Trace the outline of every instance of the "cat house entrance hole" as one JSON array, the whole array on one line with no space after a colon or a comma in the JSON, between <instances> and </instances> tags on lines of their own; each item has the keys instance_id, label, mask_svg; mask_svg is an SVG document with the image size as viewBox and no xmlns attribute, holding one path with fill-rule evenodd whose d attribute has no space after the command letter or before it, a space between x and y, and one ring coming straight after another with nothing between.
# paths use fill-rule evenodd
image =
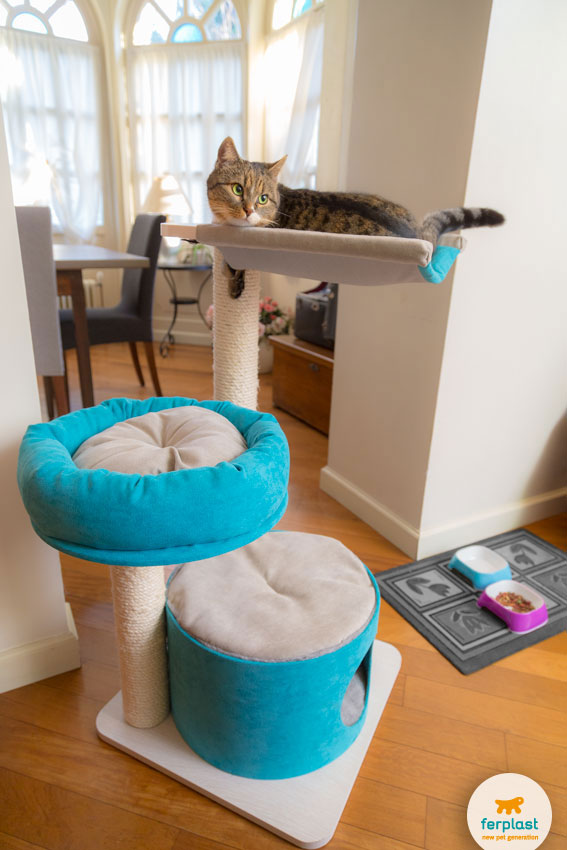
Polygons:
<instances>
[{"instance_id":1,"label":"cat house entrance hole","mask_svg":"<svg viewBox=\"0 0 567 850\"><path fill-rule=\"evenodd\" d=\"M344 725L348 727L353 726L361 717L366 707L368 696L372 650L372 646L363 659L351 680L346 691L341 707L341 720Z\"/></svg>"}]
</instances>

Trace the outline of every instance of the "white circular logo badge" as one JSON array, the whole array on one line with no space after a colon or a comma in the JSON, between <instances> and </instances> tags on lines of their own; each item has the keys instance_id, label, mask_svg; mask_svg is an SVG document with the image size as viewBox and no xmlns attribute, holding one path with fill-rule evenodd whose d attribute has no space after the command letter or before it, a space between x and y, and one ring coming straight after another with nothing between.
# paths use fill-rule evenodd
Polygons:
<instances>
[{"instance_id":1,"label":"white circular logo badge","mask_svg":"<svg viewBox=\"0 0 567 850\"><path fill-rule=\"evenodd\" d=\"M524 775L512 773L503 773L491 777L479 785L470 798L467 813L468 826L472 836L478 845L485 848L505 844L509 847L533 848L540 845L548 835L551 826L552 816L551 804L543 788L535 781Z\"/></svg>"}]
</instances>

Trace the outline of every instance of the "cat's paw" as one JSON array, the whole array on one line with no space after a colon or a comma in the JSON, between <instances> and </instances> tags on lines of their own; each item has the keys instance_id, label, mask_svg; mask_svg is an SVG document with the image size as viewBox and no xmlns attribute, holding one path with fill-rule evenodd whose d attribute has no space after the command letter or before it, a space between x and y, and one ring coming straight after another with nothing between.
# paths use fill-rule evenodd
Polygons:
<instances>
[{"instance_id":1,"label":"cat's paw","mask_svg":"<svg viewBox=\"0 0 567 850\"><path fill-rule=\"evenodd\" d=\"M233 270L227 263L227 267L231 272L228 283L228 288L229 296L233 299L238 299L243 293L245 286L245 270Z\"/></svg>"}]
</instances>

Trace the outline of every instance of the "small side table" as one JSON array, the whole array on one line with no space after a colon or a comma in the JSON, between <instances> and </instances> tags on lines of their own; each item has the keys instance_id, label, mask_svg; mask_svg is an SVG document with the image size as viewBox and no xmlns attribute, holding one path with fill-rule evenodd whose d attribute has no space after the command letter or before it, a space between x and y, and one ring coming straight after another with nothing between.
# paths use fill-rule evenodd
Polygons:
<instances>
[{"instance_id":1,"label":"small side table","mask_svg":"<svg viewBox=\"0 0 567 850\"><path fill-rule=\"evenodd\" d=\"M201 318L205 321L203 314L200 307L200 299L203 289L212 276L212 265L208 264L201 265L183 264L172 262L159 262L157 266L158 270L162 271L171 292L170 302L173 306L173 315L169 326L161 341L159 350L162 357L167 357L170 345L174 344L175 340L172 332L176 321L179 306L190 305L196 305ZM208 272L201 283L196 297L181 297L178 295L174 273L176 271L203 272Z\"/></svg>"}]
</instances>

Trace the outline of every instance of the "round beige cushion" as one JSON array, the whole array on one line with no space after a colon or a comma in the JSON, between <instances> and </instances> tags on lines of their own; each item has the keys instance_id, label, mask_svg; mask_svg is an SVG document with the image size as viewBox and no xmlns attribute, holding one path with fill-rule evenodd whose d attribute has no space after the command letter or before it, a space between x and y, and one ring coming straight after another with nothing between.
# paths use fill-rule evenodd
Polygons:
<instances>
[{"instance_id":1,"label":"round beige cushion","mask_svg":"<svg viewBox=\"0 0 567 850\"><path fill-rule=\"evenodd\" d=\"M181 469L214 466L223 461L231 461L247 450L246 442L236 427L223 416L206 408L191 405L152 412L120 422L84 441L75 452L73 459L78 467L90 469L103 469L124 473L157 474Z\"/></svg>"},{"instance_id":2,"label":"round beige cushion","mask_svg":"<svg viewBox=\"0 0 567 850\"><path fill-rule=\"evenodd\" d=\"M168 601L170 609L183 629L208 646L234 656L261 661L280 661L304 659L329 652L349 642L363 630L373 615L376 605L376 593L364 564L337 540L324 536L295 532L269 532L251 544L223 555L182 565L176 569L168 585Z\"/></svg>"}]
</instances>

